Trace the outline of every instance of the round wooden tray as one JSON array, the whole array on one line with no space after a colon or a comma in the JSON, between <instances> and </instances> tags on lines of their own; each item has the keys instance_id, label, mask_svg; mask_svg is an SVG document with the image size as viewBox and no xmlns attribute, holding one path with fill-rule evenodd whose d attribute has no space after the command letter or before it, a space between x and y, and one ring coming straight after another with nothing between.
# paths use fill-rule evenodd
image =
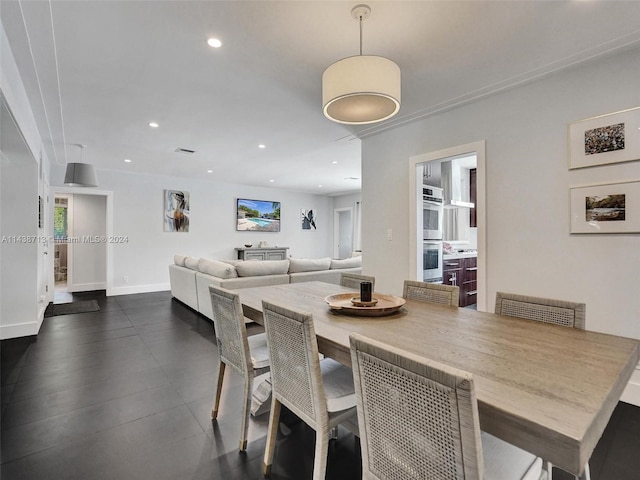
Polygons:
<instances>
[{"instance_id":1,"label":"round wooden tray","mask_svg":"<svg viewBox=\"0 0 640 480\"><path fill-rule=\"evenodd\" d=\"M394 313L403 306L406 302L404 298L381 294L373 294L371 297L377 300L377 304L370 306L357 306L352 303L353 298L359 299L359 293L342 293L324 297L331 310L338 310L342 313L361 316L381 316L390 315Z\"/></svg>"}]
</instances>

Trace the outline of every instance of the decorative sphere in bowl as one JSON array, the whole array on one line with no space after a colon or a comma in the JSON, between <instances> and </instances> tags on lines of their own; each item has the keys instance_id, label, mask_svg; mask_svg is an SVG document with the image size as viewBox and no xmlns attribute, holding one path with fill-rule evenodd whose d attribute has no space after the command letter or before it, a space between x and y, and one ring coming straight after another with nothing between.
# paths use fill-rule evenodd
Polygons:
<instances>
[{"instance_id":1,"label":"decorative sphere in bowl","mask_svg":"<svg viewBox=\"0 0 640 480\"><path fill-rule=\"evenodd\" d=\"M245 247L248 248L252 247L252 244L244 244Z\"/></svg>"}]
</instances>

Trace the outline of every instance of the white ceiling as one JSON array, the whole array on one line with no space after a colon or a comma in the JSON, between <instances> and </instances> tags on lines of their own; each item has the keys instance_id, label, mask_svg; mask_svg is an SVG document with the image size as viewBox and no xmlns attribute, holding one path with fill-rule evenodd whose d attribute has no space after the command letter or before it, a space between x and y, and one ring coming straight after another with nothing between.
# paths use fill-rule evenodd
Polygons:
<instances>
[{"instance_id":1,"label":"white ceiling","mask_svg":"<svg viewBox=\"0 0 640 480\"><path fill-rule=\"evenodd\" d=\"M610 52L640 44L640 1L371 1L372 17L364 22L364 53L386 56L398 63L402 72L402 106L399 114L389 121L367 127L350 127L329 122L321 112L321 78L323 70L335 61L358 53L359 29L350 12L356 1L127 1L0 0L0 14L50 158L53 164L80 161L80 149L73 144L87 144L83 160L100 168L216 180L323 194L345 193L360 190L360 138L511 87ZM204 43L210 35L223 40L222 49L212 49ZM178 147L196 150L192 156L174 152ZM147 126L151 120L161 124L156 130Z\"/></svg>"}]
</instances>

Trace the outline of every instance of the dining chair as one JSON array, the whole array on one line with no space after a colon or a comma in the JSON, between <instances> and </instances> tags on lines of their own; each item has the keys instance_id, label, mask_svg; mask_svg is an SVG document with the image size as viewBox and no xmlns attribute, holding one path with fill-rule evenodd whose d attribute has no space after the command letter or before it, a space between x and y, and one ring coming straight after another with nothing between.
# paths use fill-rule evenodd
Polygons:
<instances>
[{"instance_id":1,"label":"dining chair","mask_svg":"<svg viewBox=\"0 0 640 480\"><path fill-rule=\"evenodd\" d=\"M478 409L473 378L471 374L368 338L358 334L350 334L350 344L360 430L363 479L387 480L403 478L409 479L468 480L539 480L543 474L542 459L480 430Z\"/></svg>"},{"instance_id":2,"label":"dining chair","mask_svg":"<svg viewBox=\"0 0 640 480\"><path fill-rule=\"evenodd\" d=\"M585 330L585 304L560 300L514 294L502 292L496 292L495 313L507 316L527 319L569 327ZM582 475L574 478L582 480L591 480L588 462ZM552 463L545 461L545 469L547 473L547 480L552 480Z\"/></svg>"},{"instance_id":3,"label":"dining chair","mask_svg":"<svg viewBox=\"0 0 640 480\"><path fill-rule=\"evenodd\" d=\"M528 319L570 327L584 329L585 327L585 304L553 299L520 295L501 292L496 292L495 313L502 315Z\"/></svg>"},{"instance_id":4,"label":"dining chair","mask_svg":"<svg viewBox=\"0 0 640 480\"><path fill-rule=\"evenodd\" d=\"M239 447L240 451L246 451L252 390L255 377L263 374L269 371L269 360L266 334L262 333L248 337L240 300L237 293L210 285L209 288L212 305L215 333L218 346L219 358L214 402L211 414L213 421L217 418L226 365L230 367L244 378L244 402Z\"/></svg>"},{"instance_id":5,"label":"dining chair","mask_svg":"<svg viewBox=\"0 0 640 480\"><path fill-rule=\"evenodd\" d=\"M434 283L404 280L403 297L406 299L410 299L433 303L455 306L459 306L459 294L460 290L458 286L454 286Z\"/></svg>"},{"instance_id":6,"label":"dining chair","mask_svg":"<svg viewBox=\"0 0 640 480\"><path fill-rule=\"evenodd\" d=\"M285 405L288 409L316 431L316 436L313 471L313 480L324 480L325 476L329 441L331 437L331 431L339 424L344 424L352 433L357 433L355 399L352 370L327 357L320 361L312 315L280 305L263 301L263 313L271 360L272 392L272 401L264 459L263 472L265 476L269 476L273 460L281 406Z\"/></svg>"},{"instance_id":7,"label":"dining chair","mask_svg":"<svg viewBox=\"0 0 640 480\"><path fill-rule=\"evenodd\" d=\"M346 287L355 289L360 292L360 284L367 281L372 283L372 291L375 291L375 277L371 276L349 273L345 272L341 274L340 285Z\"/></svg>"}]
</instances>

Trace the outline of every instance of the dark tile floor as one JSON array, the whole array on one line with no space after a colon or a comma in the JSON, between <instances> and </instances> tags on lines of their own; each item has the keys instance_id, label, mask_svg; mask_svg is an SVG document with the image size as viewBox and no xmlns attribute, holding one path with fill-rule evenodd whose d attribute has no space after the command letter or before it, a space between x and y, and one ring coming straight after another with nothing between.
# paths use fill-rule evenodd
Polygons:
<instances>
[{"instance_id":1,"label":"dark tile floor","mask_svg":"<svg viewBox=\"0 0 640 480\"><path fill-rule=\"evenodd\" d=\"M104 292L73 294L72 299L97 299L102 310L95 312L46 318L38 336L4 341L0 345L1 394L2 398L0 476L3 480L58 479L104 480L113 479L260 479L268 414L251 421L247 454L237 453L242 388L241 379L228 369L218 422L212 425L210 415L217 351L211 322L171 298L168 292L112 297L105 297ZM620 402L591 459L592 480L639 480L640 473L640 409ZM283 416L293 432L278 439L272 478L302 480L311 477L315 433L289 415ZM361 479L359 441L341 428L339 439L330 446L327 480ZM555 471L554 479L572 478Z\"/></svg>"}]
</instances>

